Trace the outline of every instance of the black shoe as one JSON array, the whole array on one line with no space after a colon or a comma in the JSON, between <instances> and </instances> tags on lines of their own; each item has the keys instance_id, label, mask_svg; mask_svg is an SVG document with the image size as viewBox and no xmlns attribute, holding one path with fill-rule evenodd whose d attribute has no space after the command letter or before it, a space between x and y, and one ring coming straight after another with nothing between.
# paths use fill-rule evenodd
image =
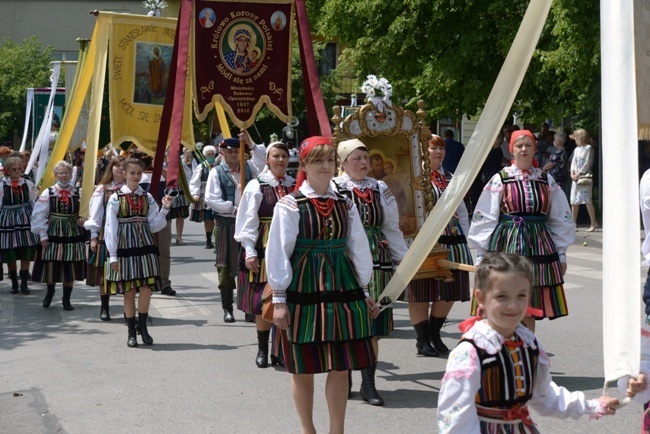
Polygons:
<instances>
[{"instance_id":1,"label":"black shoe","mask_svg":"<svg viewBox=\"0 0 650 434\"><path fill-rule=\"evenodd\" d=\"M152 337L148 333L147 325L148 313L143 313L139 312L138 315L137 330L141 336L142 340L145 345L153 345L154 341Z\"/></svg>"},{"instance_id":2,"label":"black shoe","mask_svg":"<svg viewBox=\"0 0 650 434\"><path fill-rule=\"evenodd\" d=\"M136 321L135 317L131 317L133 318L126 318L127 325L128 329L128 335L127 346L133 348L138 347L138 345L136 335Z\"/></svg>"},{"instance_id":3,"label":"black shoe","mask_svg":"<svg viewBox=\"0 0 650 434\"><path fill-rule=\"evenodd\" d=\"M47 292L43 300L42 304L44 308L48 308L51 304L53 297L55 293L55 285L53 284L48 284L47 287Z\"/></svg>"},{"instance_id":4,"label":"black shoe","mask_svg":"<svg viewBox=\"0 0 650 434\"><path fill-rule=\"evenodd\" d=\"M416 347L418 354L422 355L426 357L436 357L440 355L431 344L430 340L428 320L426 320L419 323L413 325L417 336Z\"/></svg>"},{"instance_id":5,"label":"black shoe","mask_svg":"<svg viewBox=\"0 0 650 434\"><path fill-rule=\"evenodd\" d=\"M376 389L375 382L376 362L371 367L362 369L361 371L362 377L362 385L361 383L360 393L363 400L374 406L384 406L384 401L382 397L381 397Z\"/></svg>"},{"instance_id":6,"label":"black shoe","mask_svg":"<svg viewBox=\"0 0 650 434\"><path fill-rule=\"evenodd\" d=\"M282 368L286 367L286 366L283 360L278 357L274 355L270 355L270 359L272 367L273 366L278 366Z\"/></svg>"},{"instance_id":7,"label":"black shoe","mask_svg":"<svg viewBox=\"0 0 650 434\"><path fill-rule=\"evenodd\" d=\"M246 313L245 316L245 322L254 323L256 322L256 319L254 314L250 314Z\"/></svg>"},{"instance_id":8,"label":"black shoe","mask_svg":"<svg viewBox=\"0 0 650 434\"><path fill-rule=\"evenodd\" d=\"M20 289L21 293L26 295L31 293L30 292L28 288L28 281L30 280L30 276L29 271L25 270L20 270L19 274L21 280L20 285Z\"/></svg>"},{"instance_id":9,"label":"black shoe","mask_svg":"<svg viewBox=\"0 0 650 434\"><path fill-rule=\"evenodd\" d=\"M63 294L62 301L63 309L66 311L70 311L74 310L73 306L71 304L70 299L73 288L64 286L63 289Z\"/></svg>"},{"instance_id":10,"label":"black shoe","mask_svg":"<svg viewBox=\"0 0 650 434\"><path fill-rule=\"evenodd\" d=\"M111 317L110 318L109 303L110 295L101 295L100 297L101 299L100 321L110 321Z\"/></svg>"},{"instance_id":11,"label":"black shoe","mask_svg":"<svg viewBox=\"0 0 650 434\"><path fill-rule=\"evenodd\" d=\"M19 287L18 276L17 271L9 271L9 276L12 283L12 287L10 291L13 295L19 292Z\"/></svg>"},{"instance_id":12,"label":"black shoe","mask_svg":"<svg viewBox=\"0 0 650 434\"><path fill-rule=\"evenodd\" d=\"M255 360L257 368L267 368L268 366L269 343L268 343L270 331L263 331L257 330L258 348L258 352Z\"/></svg>"},{"instance_id":13,"label":"black shoe","mask_svg":"<svg viewBox=\"0 0 650 434\"><path fill-rule=\"evenodd\" d=\"M223 315L224 322L228 323L232 323L236 322L235 318L232 311L224 310L224 317Z\"/></svg>"},{"instance_id":14,"label":"black shoe","mask_svg":"<svg viewBox=\"0 0 650 434\"><path fill-rule=\"evenodd\" d=\"M166 286L162 288L161 293L164 295L170 296L174 296L176 295L176 291L171 288L171 286Z\"/></svg>"},{"instance_id":15,"label":"black shoe","mask_svg":"<svg viewBox=\"0 0 650 434\"><path fill-rule=\"evenodd\" d=\"M442 353L447 353L450 351L448 347L443 342L440 335L441 329L445 322L447 318L440 318L429 316L429 331L431 339L431 343L437 352Z\"/></svg>"}]
</instances>

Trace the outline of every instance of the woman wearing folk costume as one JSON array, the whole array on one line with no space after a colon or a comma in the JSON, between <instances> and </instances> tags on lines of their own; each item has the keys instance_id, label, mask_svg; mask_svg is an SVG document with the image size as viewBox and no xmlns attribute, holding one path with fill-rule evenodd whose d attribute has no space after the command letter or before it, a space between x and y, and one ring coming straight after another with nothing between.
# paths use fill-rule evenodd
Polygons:
<instances>
[{"instance_id":1,"label":"woman wearing folk costume","mask_svg":"<svg viewBox=\"0 0 650 434\"><path fill-rule=\"evenodd\" d=\"M288 148L281 142L272 142L267 149L267 167L257 178L250 181L246 186L240 204L236 220L235 240L241 244L244 251L245 261L245 267L240 267L238 291L238 303L241 303L241 310L250 315L255 315L258 343L258 352L255 360L257 367L264 368L268 367L268 344L270 332L272 325L261 319L262 299L262 292L266 282L266 267L265 254L269 231L274 208L280 199L293 191L295 180L291 177L286 175L289 157ZM272 365L282 364L279 358L275 355L271 355Z\"/></svg>"},{"instance_id":2,"label":"woman wearing folk costume","mask_svg":"<svg viewBox=\"0 0 650 434\"><path fill-rule=\"evenodd\" d=\"M468 239L471 245L477 249L477 264L487 251L498 251L521 254L530 258L535 266L531 307L541 310L537 319L545 318L554 319L568 314L563 286L566 269L566 249L573 243L575 236L572 216L566 197L553 178L533 165L536 141L530 130L513 131L510 142L510 150L514 157L513 164L495 175L484 188L473 215ZM534 331L534 318L526 318L526 325ZM476 313L476 301L473 300L472 314Z\"/></svg>"},{"instance_id":3,"label":"woman wearing folk costume","mask_svg":"<svg viewBox=\"0 0 650 434\"><path fill-rule=\"evenodd\" d=\"M197 164L192 174L189 184L189 190L195 202L190 205L190 220L194 222L203 222L206 236L206 249L214 249L212 239L214 228L214 220L212 210L206 205L204 197L207 180L211 170L216 164L216 147L209 145L202 147L202 152L205 159L205 163Z\"/></svg>"},{"instance_id":4,"label":"woman wearing folk costume","mask_svg":"<svg viewBox=\"0 0 650 434\"><path fill-rule=\"evenodd\" d=\"M63 309L67 311L73 310L70 300L74 281L84 281L86 268L85 239L83 231L83 222L79 215L79 193L71 184L72 166L64 161L60 161L54 167L53 171L56 178L56 184L44 190L35 204L32 216L31 231L40 237L41 249L36 258L32 273L32 281L47 283L47 293L42 303L45 308L49 307L55 292L55 282L63 282L63 295L62 299Z\"/></svg>"},{"instance_id":5,"label":"woman wearing folk costume","mask_svg":"<svg viewBox=\"0 0 650 434\"><path fill-rule=\"evenodd\" d=\"M110 313L109 308L110 292L104 283L105 264L108 258L105 240L105 228L106 206L111 195L119 191L124 184L125 180L123 165L124 157L119 156L112 159L108 165L103 176L95 190L89 204L89 217L84 224L85 228L90 231L91 235L86 283L89 286L99 286L101 303L100 314L100 321L110 321Z\"/></svg>"},{"instance_id":6,"label":"woman wearing folk costume","mask_svg":"<svg viewBox=\"0 0 650 434\"><path fill-rule=\"evenodd\" d=\"M219 286L224 314L224 322L231 323L236 321L233 312L234 290L236 286L235 279L237 275L239 247L234 238L235 228L235 220L240 202L242 190L240 186L240 138L230 138L222 141L220 145L222 157L221 163L211 170L206 184L205 197L206 204L214 211L216 247L216 262L219 280ZM264 145L255 145L246 131L242 130L239 137L244 139L252 152L252 159L245 162L244 170L246 183L255 178L262 170L266 162L266 151Z\"/></svg>"},{"instance_id":7,"label":"woman wearing folk costume","mask_svg":"<svg viewBox=\"0 0 650 434\"><path fill-rule=\"evenodd\" d=\"M448 348L441 339L440 332L455 301L470 301L470 286L469 275L468 271L452 270L453 281L447 282L441 279L428 278L412 281L402 298L409 302L409 315L417 336L416 348L419 354L430 357L449 352ZM440 246L449 249L449 261L472 265L473 261L465 236L469 229L469 218L464 202L461 202L453 217L448 223L439 239ZM446 145L444 140L438 135L432 135L428 147L431 170L431 179L435 204L444 193L451 178L452 174L442 168L442 162L445 156ZM428 306L432 302L430 311Z\"/></svg>"},{"instance_id":8,"label":"woman wearing folk costume","mask_svg":"<svg viewBox=\"0 0 650 434\"><path fill-rule=\"evenodd\" d=\"M31 223L33 204L37 197L37 193L32 182L22 178L23 162L21 158L11 157L4 162L4 171L7 176L1 180L0 197L0 253L1 263L8 263L9 273L12 284L11 293L18 293L19 289L24 294L30 294L28 287L30 262L35 259L39 242L38 237L31 232ZM20 260L20 286L18 280L18 273L16 261Z\"/></svg>"},{"instance_id":9,"label":"woman wearing folk costume","mask_svg":"<svg viewBox=\"0 0 650 434\"><path fill-rule=\"evenodd\" d=\"M139 186L145 166L142 160L130 158L122 162L127 183L110 196L106 208L105 242L109 255L108 263L105 269L105 284L111 294L124 294L124 311L128 328L128 347L137 347L135 309L136 292L139 292L137 328L145 345L153 345L153 338L148 334L147 321L152 291L160 290L161 285L157 246L154 234L166 226L166 216L173 200L171 196L164 196L162 200L163 209L160 210L154 198Z\"/></svg>"},{"instance_id":10,"label":"woman wearing folk costume","mask_svg":"<svg viewBox=\"0 0 650 434\"><path fill-rule=\"evenodd\" d=\"M169 218L172 220L176 220L176 240L175 238L176 245L186 245L182 237L185 218L189 217L190 213L190 202L182 188L178 188L178 193L174 198L169 214ZM192 156L191 151L187 150L182 156L180 163L187 181L189 180L192 174Z\"/></svg>"},{"instance_id":11,"label":"woman wearing folk costume","mask_svg":"<svg viewBox=\"0 0 650 434\"><path fill-rule=\"evenodd\" d=\"M339 143L337 147L338 158L341 163L343 175L333 179L333 185L338 192L346 196L354 202L359 212L370 247L370 251L373 259L373 273L369 288L370 297L376 302L393 274L393 267L402 260L408 249L399 226L399 215L396 201L387 185L383 182L367 176L370 169L369 153L366 146L357 138ZM373 405L381 406L385 403L375 388L375 374L377 363L375 362L372 366L361 370L362 380L360 392L363 399ZM373 348L378 358L378 338L389 336L393 328L393 315L392 308L386 308L372 323Z\"/></svg>"},{"instance_id":12,"label":"woman wearing folk costume","mask_svg":"<svg viewBox=\"0 0 650 434\"><path fill-rule=\"evenodd\" d=\"M533 265L521 254L487 253L476 274L475 297L480 307L481 315L461 323L462 339L449 356L438 399L438 426L440 434L539 434L538 430L529 415L528 406L545 416L576 419L585 414L593 418L614 414L620 400L605 396L587 400L582 392L572 392L554 383L551 375L549 358L533 332L522 325L521 321L528 314L533 275Z\"/></svg>"},{"instance_id":13,"label":"woman wearing folk costume","mask_svg":"<svg viewBox=\"0 0 650 434\"><path fill-rule=\"evenodd\" d=\"M377 317L379 309L367 290L372 272L372 261L369 244L356 208L352 202L332 189L330 182L336 170L336 152L330 140L323 137L310 137L300 145L300 170L296 184L297 190L281 199L275 208L266 250L274 254L266 256L267 278L273 291L274 323L281 331L279 337L287 371L292 374L292 390L303 433L316 433L313 421L313 408L314 374L327 372L326 396L330 419L330 433L343 434L348 391L347 370L369 368L376 362L372 345L371 318Z\"/></svg>"}]
</instances>

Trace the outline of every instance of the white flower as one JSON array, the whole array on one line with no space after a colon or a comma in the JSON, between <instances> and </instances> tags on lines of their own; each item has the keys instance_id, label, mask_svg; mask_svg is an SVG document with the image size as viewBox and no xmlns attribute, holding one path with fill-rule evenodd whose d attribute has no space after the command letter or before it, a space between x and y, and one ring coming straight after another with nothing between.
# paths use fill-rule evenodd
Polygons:
<instances>
[{"instance_id":1,"label":"white flower","mask_svg":"<svg viewBox=\"0 0 650 434\"><path fill-rule=\"evenodd\" d=\"M374 97L376 95L375 90L374 88L371 88L367 90L366 95L369 97Z\"/></svg>"}]
</instances>

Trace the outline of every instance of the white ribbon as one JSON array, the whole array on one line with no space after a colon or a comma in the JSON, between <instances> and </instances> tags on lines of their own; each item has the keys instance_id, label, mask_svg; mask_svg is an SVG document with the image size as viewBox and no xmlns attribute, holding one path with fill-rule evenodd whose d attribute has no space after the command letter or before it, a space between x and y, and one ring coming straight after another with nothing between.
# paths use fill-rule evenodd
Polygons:
<instances>
[{"instance_id":1,"label":"white ribbon","mask_svg":"<svg viewBox=\"0 0 650 434\"><path fill-rule=\"evenodd\" d=\"M32 105L34 97L34 88L28 88L27 91L26 103L27 103L25 116L24 131L22 140L21 145L19 151L21 152L25 150L28 133L30 116L31 115Z\"/></svg>"},{"instance_id":2,"label":"white ribbon","mask_svg":"<svg viewBox=\"0 0 650 434\"><path fill-rule=\"evenodd\" d=\"M389 283L379 298L387 297L395 301L414 276L439 238L446 224L450 220L479 171L506 118L524 77L550 8L552 0L533 0L529 5L514 41L484 108L483 113L469 142L453 178L442 197L430 214Z\"/></svg>"}]
</instances>

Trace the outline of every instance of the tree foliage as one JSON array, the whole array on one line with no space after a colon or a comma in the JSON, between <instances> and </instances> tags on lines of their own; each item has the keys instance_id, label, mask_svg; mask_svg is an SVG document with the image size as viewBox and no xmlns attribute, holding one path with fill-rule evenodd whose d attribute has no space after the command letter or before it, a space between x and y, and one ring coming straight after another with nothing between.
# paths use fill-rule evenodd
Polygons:
<instances>
[{"instance_id":1,"label":"tree foliage","mask_svg":"<svg viewBox=\"0 0 650 434\"><path fill-rule=\"evenodd\" d=\"M530 0L512 0L508 2L469 0L397 0L387 1L365 0L310 0L311 23L317 24L314 30L347 46L340 60L340 66L355 73L360 84L368 74L386 77L394 86L394 100L407 102L408 107L414 108L416 99L424 99L432 116L438 118L460 114L474 115L481 110L490 92L524 15ZM555 0L526 76L512 110L529 122L539 122L550 117L558 123L561 117L576 116L586 128L594 128L598 121L600 84L599 0Z\"/></svg>"},{"instance_id":2,"label":"tree foliage","mask_svg":"<svg viewBox=\"0 0 650 434\"><path fill-rule=\"evenodd\" d=\"M26 89L30 87L48 87L50 83L50 66L52 47L43 47L36 36L23 40L22 44L18 44L9 38L5 38L0 45L0 140L4 141L11 136L15 130L22 131L26 107Z\"/></svg>"}]
</instances>

